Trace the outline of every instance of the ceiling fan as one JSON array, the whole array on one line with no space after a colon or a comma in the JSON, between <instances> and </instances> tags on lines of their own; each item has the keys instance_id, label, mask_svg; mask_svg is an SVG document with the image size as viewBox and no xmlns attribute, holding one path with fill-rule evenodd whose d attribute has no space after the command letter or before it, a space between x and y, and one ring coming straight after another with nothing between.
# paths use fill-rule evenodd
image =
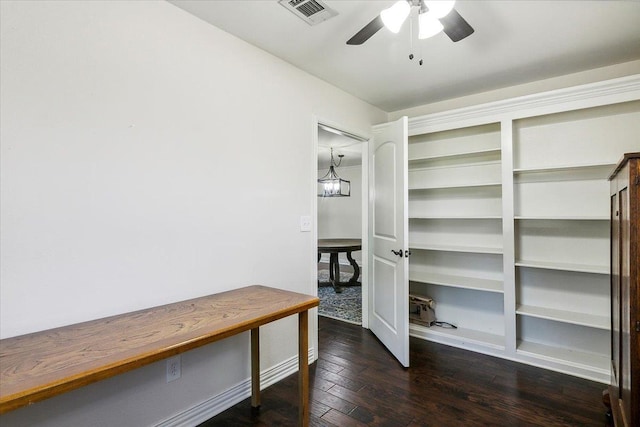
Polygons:
<instances>
[{"instance_id":1,"label":"ceiling fan","mask_svg":"<svg viewBox=\"0 0 640 427\"><path fill-rule=\"evenodd\" d=\"M435 35L442 31L454 42L460 41L472 34L474 30L462 16L453 8L455 0L399 0L390 7L384 10L347 41L347 45L361 45L385 26L394 33L398 33L411 11L412 7L418 8L419 39L424 39Z\"/></svg>"}]
</instances>

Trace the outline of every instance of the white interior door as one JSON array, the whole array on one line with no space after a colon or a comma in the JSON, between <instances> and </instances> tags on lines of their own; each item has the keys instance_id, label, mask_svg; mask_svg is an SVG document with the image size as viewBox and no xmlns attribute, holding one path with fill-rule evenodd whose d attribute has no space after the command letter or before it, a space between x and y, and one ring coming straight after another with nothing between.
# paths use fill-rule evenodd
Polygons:
<instances>
[{"instance_id":1,"label":"white interior door","mask_svg":"<svg viewBox=\"0 0 640 427\"><path fill-rule=\"evenodd\" d=\"M409 367L408 238L408 224L407 155L408 133L407 118L403 117L395 122L373 126L373 138L369 146L369 234L370 238L369 265L370 270L369 315L369 326L372 331L400 362L405 367Z\"/></svg>"}]
</instances>

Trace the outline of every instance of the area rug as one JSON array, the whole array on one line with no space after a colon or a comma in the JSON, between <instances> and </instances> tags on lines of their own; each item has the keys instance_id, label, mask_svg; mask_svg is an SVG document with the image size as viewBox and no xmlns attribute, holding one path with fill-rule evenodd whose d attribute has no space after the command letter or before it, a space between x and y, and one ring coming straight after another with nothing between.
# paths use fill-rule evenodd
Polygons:
<instances>
[{"instance_id":1,"label":"area rug","mask_svg":"<svg viewBox=\"0 0 640 427\"><path fill-rule=\"evenodd\" d=\"M321 284L318 288L318 296L320 300L318 315L360 325L362 324L361 290L361 286L343 286L343 293L336 293L329 282L329 270L318 270L318 278ZM341 273L341 282L347 282L352 275L348 273Z\"/></svg>"}]
</instances>

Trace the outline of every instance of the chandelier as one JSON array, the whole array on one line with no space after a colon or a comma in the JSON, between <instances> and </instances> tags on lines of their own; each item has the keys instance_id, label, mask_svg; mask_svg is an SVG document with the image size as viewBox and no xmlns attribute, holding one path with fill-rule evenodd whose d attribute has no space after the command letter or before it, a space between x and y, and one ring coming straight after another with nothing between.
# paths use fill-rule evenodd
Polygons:
<instances>
[{"instance_id":1,"label":"chandelier","mask_svg":"<svg viewBox=\"0 0 640 427\"><path fill-rule=\"evenodd\" d=\"M322 178L318 179L318 197L350 197L350 181L340 178L336 172L336 169L340 164L344 155L338 155L339 159L338 163L335 162L333 154L333 148L331 148L331 154L329 170Z\"/></svg>"}]
</instances>

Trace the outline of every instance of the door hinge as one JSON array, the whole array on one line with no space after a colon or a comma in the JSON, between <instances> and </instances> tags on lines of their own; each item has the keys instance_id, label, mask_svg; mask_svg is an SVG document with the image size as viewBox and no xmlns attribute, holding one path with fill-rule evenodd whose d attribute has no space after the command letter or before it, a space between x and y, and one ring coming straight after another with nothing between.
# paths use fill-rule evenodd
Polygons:
<instances>
[{"instance_id":1,"label":"door hinge","mask_svg":"<svg viewBox=\"0 0 640 427\"><path fill-rule=\"evenodd\" d=\"M640 175L639 175L635 177L635 185L640 185Z\"/></svg>"},{"instance_id":2,"label":"door hinge","mask_svg":"<svg viewBox=\"0 0 640 427\"><path fill-rule=\"evenodd\" d=\"M636 324L636 332L640 332L640 321L637 321Z\"/></svg>"}]
</instances>

